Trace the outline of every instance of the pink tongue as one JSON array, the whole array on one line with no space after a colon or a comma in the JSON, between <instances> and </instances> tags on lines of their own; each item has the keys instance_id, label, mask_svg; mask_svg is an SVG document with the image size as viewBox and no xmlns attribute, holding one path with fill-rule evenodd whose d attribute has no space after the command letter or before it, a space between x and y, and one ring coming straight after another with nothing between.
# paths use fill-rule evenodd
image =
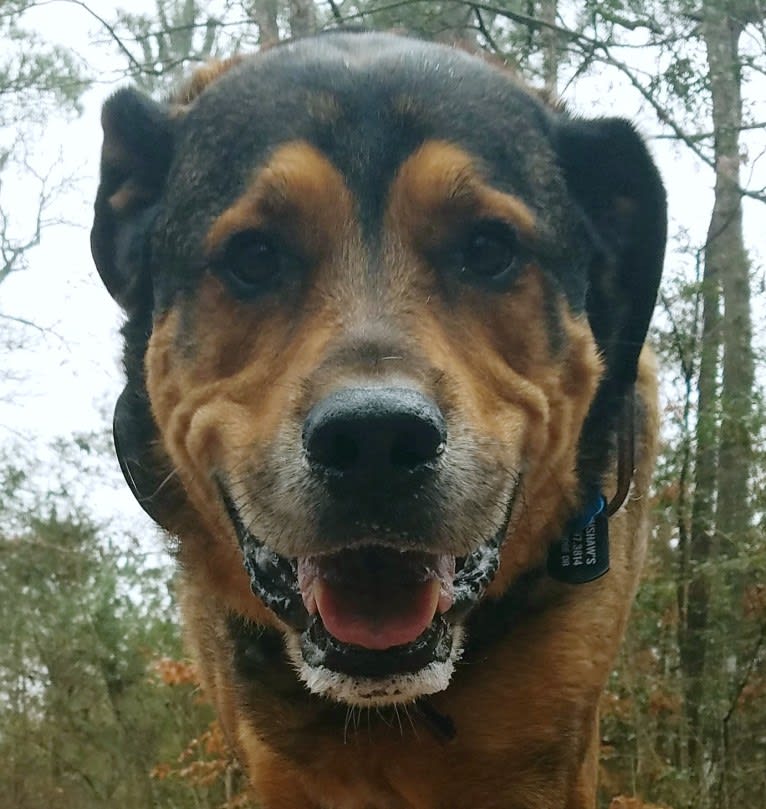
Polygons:
<instances>
[{"instance_id":1,"label":"pink tongue","mask_svg":"<svg viewBox=\"0 0 766 809\"><path fill-rule=\"evenodd\" d=\"M373 650L382 650L410 643L420 636L432 622L436 614L445 612L452 605L452 583L454 576L454 557L399 552L382 549L368 549L359 551L348 551L328 557L302 558L298 560L298 581L304 604L310 615L318 612L326 631L339 641Z\"/></svg>"},{"instance_id":2,"label":"pink tongue","mask_svg":"<svg viewBox=\"0 0 766 809\"><path fill-rule=\"evenodd\" d=\"M321 579L313 586L316 605L325 629L339 641L373 650L382 650L412 642L429 626L435 616L439 598L440 584L438 580L433 579L419 584L408 594L407 603L396 605L395 609L387 610L381 615L360 611L347 595Z\"/></svg>"}]
</instances>

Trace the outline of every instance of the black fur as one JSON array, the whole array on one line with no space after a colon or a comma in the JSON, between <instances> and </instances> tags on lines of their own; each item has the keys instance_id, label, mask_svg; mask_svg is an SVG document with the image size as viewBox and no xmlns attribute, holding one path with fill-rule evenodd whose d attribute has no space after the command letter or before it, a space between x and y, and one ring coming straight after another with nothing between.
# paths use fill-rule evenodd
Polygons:
<instances>
[{"instance_id":1,"label":"black fur","mask_svg":"<svg viewBox=\"0 0 766 809\"><path fill-rule=\"evenodd\" d=\"M114 422L121 453L142 474L131 473L142 504L163 523L161 484L168 472L156 459L155 434L145 395L142 362L152 317L193 291L204 270L202 240L214 218L237 198L255 168L281 142L303 138L321 150L341 172L355 196L372 259L359 273L376 273L375 249L387 187L400 163L427 139L446 139L479 157L492 185L521 197L534 212L542 233L536 256L551 289L563 293L574 313L586 311L608 368L581 441L580 469L584 487L601 478L623 399L636 377L637 360L655 300L665 243L665 197L662 183L643 142L628 123L620 119L574 120L521 89L506 73L476 57L439 45L383 34L334 33L285 45L243 61L213 83L182 116L130 90L120 91L106 103L103 116L105 142L92 238L94 260L109 291L126 311L126 388ZM312 113L312 100L324 93L336 99L339 115L334 121ZM127 183L137 190L129 207L115 214L108 200Z\"/></svg>"}]
</instances>

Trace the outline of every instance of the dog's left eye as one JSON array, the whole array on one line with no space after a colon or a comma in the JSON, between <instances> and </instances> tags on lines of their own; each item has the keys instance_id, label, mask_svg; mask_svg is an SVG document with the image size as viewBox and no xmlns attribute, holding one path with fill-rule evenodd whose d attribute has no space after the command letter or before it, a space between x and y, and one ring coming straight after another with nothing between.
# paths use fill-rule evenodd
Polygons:
<instances>
[{"instance_id":1,"label":"dog's left eye","mask_svg":"<svg viewBox=\"0 0 766 809\"><path fill-rule=\"evenodd\" d=\"M287 254L270 235L256 230L247 230L236 234L231 237L215 262L219 270L238 294L253 295L267 290L279 281L289 263Z\"/></svg>"},{"instance_id":2,"label":"dog's left eye","mask_svg":"<svg viewBox=\"0 0 766 809\"><path fill-rule=\"evenodd\" d=\"M481 222L471 231L458 256L458 274L463 281L496 289L505 288L515 277L519 262L519 242L515 231L507 223L493 221Z\"/></svg>"}]
</instances>

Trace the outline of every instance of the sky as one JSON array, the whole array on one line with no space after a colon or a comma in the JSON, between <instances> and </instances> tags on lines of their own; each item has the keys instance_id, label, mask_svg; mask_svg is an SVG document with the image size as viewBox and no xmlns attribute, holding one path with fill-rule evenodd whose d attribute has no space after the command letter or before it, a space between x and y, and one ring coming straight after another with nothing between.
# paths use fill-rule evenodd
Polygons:
<instances>
[{"instance_id":1,"label":"sky","mask_svg":"<svg viewBox=\"0 0 766 809\"><path fill-rule=\"evenodd\" d=\"M10 398L10 404L0 403L0 425L17 430L26 438L30 432L45 438L93 428L102 415L108 399L119 385L118 308L99 284L89 252L89 228L96 188L101 134L98 114L104 98L120 84L114 69L118 62L92 18L82 9L67 3L49 3L28 13L23 23L49 41L71 46L103 78L83 99L83 115L75 121L52 120L41 142L35 146L34 160L40 171L59 162L58 174L72 174L77 185L48 215L68 222L47 228L40 245L29 254L29 270L12 275L0 289L0 311L35 323L46 331L26 330L29 348L8 359L24 381L0 399ZM28 196L35 185L25 176L11 178L14 200L23 202L16 221L29 221L35 201ZM112 4L95 3L106 13Z\"/></svg>"},{"instance_id":2,"label":"sky","mask_svg":"<svg viewBox=\"0 0 766 809\"><path fill-rule=\"evenodd\" d=\"M42 141L35 147L35 163L42 168L61 160L61 172L76 176L76 187L61 200L52 215L67 222L46 229L40 246L29 253L29 269L11 276L0 288L0 313L33 322L37 328L24 328L25 344L2 359L2 364L18 381L0 378L0 444L16 439L44 458L50 439L83 431L107 429L121 384L119 334L121 314L99 281L90 256L88 233L96 188L100 142L99 108L105 97L123 83L120 59L95 20L76 4L52 1L30 12L24 23L47 39L73 47L88 64L96 66L99 82L84 96L82 117L73 121L51 120ZM712 173L693 159L685 148L663 139L650 141L668 189L672 234L685 228L695 243L703 242L712 202ZM650 137L660 129L630 93L596 75L568 87L564 98L571 110L587 116L620 114L637 121L641 132ZM766 205L749 201L745 207L746 226L755 272L763 276L763 235L766 231ZM15 219L22 224L31 211L30 177L5 178L4 199L13 198ZM142 514L124 491L115 495L131 520L142 521ZM761 185L766 185L766 156L750 165ZM104 0L92 3L92 9L109 18L115 5ZM102 484L109 487L105 510L112 508L112 490L119 487L119 473ZM766 147L762 133L760 143L753 141L751 158L758 158ZM147 0L129 4L132 12L151 8L153 4ZM761 120L766 120L766 89L761 94Z\"/></svg>"},{"instance_id":3,"label":"sky","mask_svg":"<svg viewBox=\"0 0 766 809\"><path fill-rule=\"evenodd\" d=\"M98 179L98 165L101 142L100 107L106 97L125 82L113 50L109 48L104 33L82 7L53 0L28 13L23 23L48 41L72 47L100 78L83 98L83 113L78 119L51 119L40 142L35 144L32 159L38 172L54 166L54 176L72 176L74 185L47 215L49 219L62 221L45 229L40 245L29 253L29 269L11 275L0 287L0 313L32 322L34 327L15 330L23 343L7 353L0 346L0 445L19 446L38 472L37 486L55 488L72 485L95 516L144 536L149 550L157 547L156 534L128 491L113 457L87 470L59 464L58 451L50 445L57 438L92 432L109 432L114 403L122 388L119 331L123 319L119 309L101 285L90 254L89 231ZM4 177L3 202L13 214L20 233L28 232L35 207L36 182L24 173ZM115 4L98 0L90 5L100 14L111 15ZM132 12L152 8L152 3L131 1Z\"/></svg>"}]
</instances>

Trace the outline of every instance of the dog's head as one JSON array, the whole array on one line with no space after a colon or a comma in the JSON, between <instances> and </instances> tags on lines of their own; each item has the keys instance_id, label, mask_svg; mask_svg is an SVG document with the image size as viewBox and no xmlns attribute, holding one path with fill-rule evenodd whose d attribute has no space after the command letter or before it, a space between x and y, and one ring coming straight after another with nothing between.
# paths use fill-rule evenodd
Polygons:
<instances>
[{"instance_id":1,"label":"dog's head","mask_svg":"<svg viewBox=\"0 0 766 809\"><path fill-rule=\"evenodd\" d=\"M630 125L619 119L577 120L544 105L494 65L447 47L387 35L337 33L297 42L211 69L166 106L125 89L105 103L102 172L92 239L95 261L107 288L126 311L126 387L116 407L115 438L124 473L142 504L157 521L181 537L181 562L232 612L283 631L289 655L310 689L350 703L396 702L445 688L458 658L466 615L478 601L500 595L518 572L538 564L585 492L600 487L617 413L632 382L656 294L664 248L665 210L663 187L645 147Z\"/></svg>"}]
</instances>

